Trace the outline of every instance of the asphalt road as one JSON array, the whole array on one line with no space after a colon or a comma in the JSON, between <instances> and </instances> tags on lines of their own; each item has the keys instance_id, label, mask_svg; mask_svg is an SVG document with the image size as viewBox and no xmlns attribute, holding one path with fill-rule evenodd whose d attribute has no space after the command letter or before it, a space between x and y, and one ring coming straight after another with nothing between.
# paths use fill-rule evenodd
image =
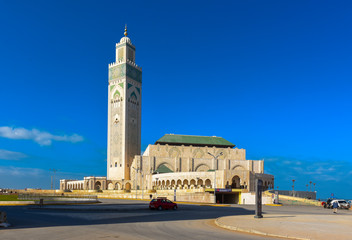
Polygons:
<instances>
[{"instance_id":1,"label":"asphalt road","mask_svg":"<svg viewBox=\"0 0 352 240\"><path fill-rule=\"evenodd\" d=\"M0 228L0 240L15 239L37 240L46 239L122 239L238 239L275 239L252 235L239 233L223 229L214 225L214 219L222 216L241 215L254 215L254 206L242 206L220 207L189 205L179 205L179 210L175 211L171 210L155 211L148 210L148 202L128 200L102 200L103 204L88 205L46 206L42 209L35 207L24 206L8 207L0 207L0 211L6 211L8 216L8 221L12 226L9 228ZM322 210L321 208L311 207L271 207L263 206L264 216L266 211L281 213L288 213L292 212L304 214L308 212L319 214Z\"/></svg>"}]
</instances>

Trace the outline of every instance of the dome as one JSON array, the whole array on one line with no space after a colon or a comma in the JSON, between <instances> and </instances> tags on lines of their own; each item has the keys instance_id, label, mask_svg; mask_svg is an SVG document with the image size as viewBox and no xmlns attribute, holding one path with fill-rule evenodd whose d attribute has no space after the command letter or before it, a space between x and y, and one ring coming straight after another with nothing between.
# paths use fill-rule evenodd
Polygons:
<instances>
[{"instance_id":1,"label":"dome","mask_svg":"<svg viewBox=\"0 0 352 240\"><path fill-rule=\"evenodd\" d=\"M126 36L121 38L120 43L126 43L126 42L130 44L132 44L130 38L129 38Z\"/></svg>"}]
</instances>

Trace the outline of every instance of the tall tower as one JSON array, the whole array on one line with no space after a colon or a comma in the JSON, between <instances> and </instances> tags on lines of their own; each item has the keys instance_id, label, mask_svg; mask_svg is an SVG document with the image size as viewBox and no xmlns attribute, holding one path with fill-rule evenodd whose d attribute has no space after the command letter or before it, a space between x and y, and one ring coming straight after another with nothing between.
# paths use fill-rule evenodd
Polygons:
<instances>
[{"instance_id":1,"label":"tall tower","mask_svg":"<svg viewBox=\"0 0 352 240\"><path fill-rule=\"evenodd\" d=\"M141 149L141 96L142 74L142 69L135 64L135 47L127 36L127 26L124 33L125 36L121 38L120 42L116 44L116 59L115 63L109 64L108 111L108 141L107 164L107 179L112 180L130 179L130 168L135 155L140 155Z\"/></svg>"}]
</instances>

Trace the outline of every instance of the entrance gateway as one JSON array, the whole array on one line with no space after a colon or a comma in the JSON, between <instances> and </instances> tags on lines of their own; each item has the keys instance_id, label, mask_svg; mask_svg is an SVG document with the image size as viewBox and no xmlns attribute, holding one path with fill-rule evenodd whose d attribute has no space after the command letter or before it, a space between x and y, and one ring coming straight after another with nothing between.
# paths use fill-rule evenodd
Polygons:
<instances>
[{"instance_id":1,"label":"entrance gateway","mask_svg":"<svg viewBox=\"0 0 352 240\"><path fill-rule=\"evenodd\" d=\"M215 189L216 203L225 204L246 204L243 202L241 202L241 196L242 190L240 189L219 188L218 188ZM211 193L209 194L214 194L214 189L206 189L205 191Z\"/></svg>"}]
</instances>

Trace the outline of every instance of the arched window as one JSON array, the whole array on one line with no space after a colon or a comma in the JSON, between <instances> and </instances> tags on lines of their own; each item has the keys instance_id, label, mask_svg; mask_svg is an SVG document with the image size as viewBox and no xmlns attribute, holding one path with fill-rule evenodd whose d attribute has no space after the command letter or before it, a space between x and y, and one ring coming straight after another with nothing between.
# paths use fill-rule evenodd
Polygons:
<instances>
[{"instance_id":1,"label":"arched window","mask_svg":"<svg viewBox=\"0 0 352 240\"><path fill-rule=\"evenodd\" d=\"M232 180L231 188L238 189L242 188L241 187L240 184L240 180L239 175L238 177L237 175L233 177Z\"/></svg>"}]
</instances>

